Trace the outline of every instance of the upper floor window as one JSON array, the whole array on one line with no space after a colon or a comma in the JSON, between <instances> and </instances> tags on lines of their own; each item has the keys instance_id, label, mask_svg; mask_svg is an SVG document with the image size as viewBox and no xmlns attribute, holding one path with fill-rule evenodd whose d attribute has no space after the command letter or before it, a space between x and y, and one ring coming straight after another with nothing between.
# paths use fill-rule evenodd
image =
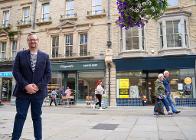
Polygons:
<instances>
[{"instance_id":1,"label":"upper floor window","mask_svg":"<svg viewBox=\"0 0 196 140\"><path fill-rule=\"evenodd\" d=\"M15 39L12 43L12 58L15 58L17 53L17 41Z\"/></svg>"},{"instance_id":2,"label":"upper floor window","mask_svg":"<svg viewBox=\"0 0 196 140\"><path fill-rule=\"evenodd\" d=\"M168 6L171 7L178 6L179 0L168 0L167 3L168 1Z\"/></svg>"},{"instance_id":3,"label":"upper floor window","mask_svg":"<svg viewBox=\"0 0 196 140\"><path fill-rule=\"evenodd\" d=\"M8 27L9 23L9 17L10 13L9 10L5 10L7 11L3 11L3 22L2 20L3 27Z\"/></svg>"},{"instance_id":4,"label":"upper floor window","mask_svg":"<svg viewBox=\"0 0 196 140\"><path fill-rule=\"evenodd\" d=\"M80 56L87 56L87 44L88 38L87 37L87 33L81 33L80 36Z\"/></svg>"},{"instance_id":5,"label":"upper floor window","mask_svg":"<svg viewBox=\"0 0 196 140\"><path fill-rule=\"evenodd\" d=\"M50 16L49 9L49 3L46 3L42 4L42 20L45 21L49 21Z\"/></svg>"},{"instance_id":6,"label":"upper floor window","mask_svg":"<svg viewBox=\"0 0 196 140\"><path fill-rule=\"evenodd\" d=\"M101 14L103 12L102 5L102 0L92 0L92 15Z\"/></svg>"},{"instance_id":7,"label":"upper floor window","mask_svg":"<svg viewBox=\"0 0 196 140\"><path fill-rule=\"evenodd\" d=\"M74 0L66 0L66 16L69 17L73 17L74 15Z\"/></svg>"},{"instance_id":8,"label":"upper floor window","mask_svg":"<svg viewBox=\"0 0 196 140\"><path fill-rule=\"evenodd\" d=\"M24 7L23 10L23 19L22 20L24 24L28 24L30 21L30 7Z\"/></svg>"},{"instance_id":9,"label":"upper floor window","mask_svg":"<svg viewBox=\"0 0 196 140\"><path fill-rule=\"evenodd\" d=\"M188 47L188 40L187 23L187 18L186 18L183 16L179 17L174 17L162 19L160 23L160 44L161 48L167 48L184 47Z\"/></svg>"},{"instance_id":10,"label":"upper floor window","mask_svg":"<svg viewBox=\"0 0 196 140\"><path fill-rule=\"evenodd\" d=\"M124 30L123 33L123 40L124 38L123 45L123 51L136 50L144 50L144 29L142 28L134 27L127 30Z\"/></svg>"},{"instance_id":11,"label":"upper floor window","mask_svg":"<svg viewBox=\"0 0 196 140\"><path fill-rule=\"evenodd\" d=\"M172 21L166 21L166 35L167 43L167 47L182 47L182 36L181 36L182 34L180 24L180 20L174 20Z\"/></svg>"},{"instance_id":12,"label":"upper floor window","mask_svg":"<svg viewBox=\"0 0 196 140\"><path fill-rule=\"evenodd\" d=\"M0 60L2 60L6 58L6 47L7 43L5 42L0 42Z\"/></svg>"},{"instance_id":13,"label":"upper floor window","mask_svg":"<svg viewBox=\"0 0 196 140\"><path fill-rule=\"evenodd\" d=\"M72 56L73 54L73 34L68 34L70 35L66 35L65 38L65 55L68 56Z\"/></svg>"},{"instance_id":14,"label":"upper floor window","mask_svg":"<svg viewBox=\"0 0 196 140\"><path fill-rule=\"evenodd\" d=\"M52 36L52 57L58 57L59 55L59 36Z\"/></svg>"}]
</instances>

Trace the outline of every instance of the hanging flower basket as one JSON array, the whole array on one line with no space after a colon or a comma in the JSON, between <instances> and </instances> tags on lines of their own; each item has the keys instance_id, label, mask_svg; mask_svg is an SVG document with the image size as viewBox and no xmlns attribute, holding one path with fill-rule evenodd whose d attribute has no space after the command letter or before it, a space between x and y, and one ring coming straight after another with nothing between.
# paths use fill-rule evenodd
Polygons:
<instances>
[{"instance_id":1,"label":"hanging flower basket","mask_svg":"<svg viewBox=\"0 0 196 140\"><path fill-rule=\"evenodd\" d=\"M117 0L117 6L119 13L119 17L117 21L117 22L121 28L123 28L127 29L135 26L142 27L147 23L149 19L156 19L162 15L166 9L167 7L167 0Z\"/></svg>"}]
</instances>

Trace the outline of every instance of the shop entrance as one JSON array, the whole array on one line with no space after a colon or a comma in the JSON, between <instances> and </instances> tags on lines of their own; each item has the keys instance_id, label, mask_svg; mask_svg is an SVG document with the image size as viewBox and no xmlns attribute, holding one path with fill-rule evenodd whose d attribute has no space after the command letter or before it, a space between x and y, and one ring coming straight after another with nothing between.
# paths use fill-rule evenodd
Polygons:
<instances>
[{"instance_id":1,"label":"shop entrance","mask_svg":"<svg viewBox=\"0 0 196 140\"><path fill-rule=\"evenodd\" d=\"M146 82L145 87L145 95L147 99L147 104L150 105L151 105L155 104L156 99L155 92L155 85L154 83L157 79L159 73L163 73L163 70L158 70L156 71L144 71L144 72L146 76L145 81L146 81L145 84Z\"/></svg>"},{"instance_id":2,"label":"shop entrance","mask_svg":"<svg viewBox=\"0 0 196 140\"><path fill-rule=\"evenodd\" d=\"M12 78L2 78L2 82L1 93L1 97L2 101L10 101L11 100L12 88Z\"/></svg>"}]
</instances>

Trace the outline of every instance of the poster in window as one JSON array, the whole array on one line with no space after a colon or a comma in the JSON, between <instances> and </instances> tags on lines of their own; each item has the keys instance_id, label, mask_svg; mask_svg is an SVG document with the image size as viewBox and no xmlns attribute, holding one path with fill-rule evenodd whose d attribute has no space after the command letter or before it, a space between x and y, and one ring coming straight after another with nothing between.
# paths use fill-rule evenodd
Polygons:
<instances>
[{"instance_id":1,"label":"poster in window","mask_svg":"<svg viewBox=\"0 0 196 140\"><path fill-rule=\"evenodd\" d=\"M139 91L138 86L130 86L130 91L129 95L130 93L130 98L139 98Z\"/></svg>"}]
</instances>

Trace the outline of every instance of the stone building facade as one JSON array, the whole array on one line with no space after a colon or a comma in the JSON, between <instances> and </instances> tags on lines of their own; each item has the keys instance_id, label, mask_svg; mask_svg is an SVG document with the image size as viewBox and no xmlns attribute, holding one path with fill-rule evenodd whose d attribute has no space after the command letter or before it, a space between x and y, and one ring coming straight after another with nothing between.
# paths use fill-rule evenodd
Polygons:
<instances>
[{"instance_id":1,"label":"stone building facade","mask_svg":"<svg viewBox=\"0 0 196 140\"><path fill-rule=\"evenodd\" d=\"M49 85L49 89L71 87L75 93L75 102L80 103L85 101L86 96L92 96L98 80L103 80L107 94L109 98L109 103L111 106L122 105L142 105L142 97L147 98L149 104L154 104L154 98L153 90L154 86L153 82L156 78L158 73L168 70L172 73L171 81L172 85L172 94L174 98L178 98L177 103L182 106L188 102L195 103L196 94L195 89L195 64L196 42L196 24L195 20L196 16L196 4L195 0L169 0L169 6L165 14L156 21L151 19L143 28L137 28L126 30L120 28L116 23L118 16L116 1L108 0L35 0L0 0L0 19L1 23L0 28L0 71L2 76L0 78L0 89L8 90L0 95L2 100L4 98L10 100L14 82L11 71L13 61L17 51L27 49L26 37L29 32L35 32L39 38L39 48L50 55L53 73L52 81ZM189 96L183 94L185 84L184 81L187 78L191 78L191 84L192 90ZM110 59L112 55L112 64Z\"/></svg>"}]
</instances>

